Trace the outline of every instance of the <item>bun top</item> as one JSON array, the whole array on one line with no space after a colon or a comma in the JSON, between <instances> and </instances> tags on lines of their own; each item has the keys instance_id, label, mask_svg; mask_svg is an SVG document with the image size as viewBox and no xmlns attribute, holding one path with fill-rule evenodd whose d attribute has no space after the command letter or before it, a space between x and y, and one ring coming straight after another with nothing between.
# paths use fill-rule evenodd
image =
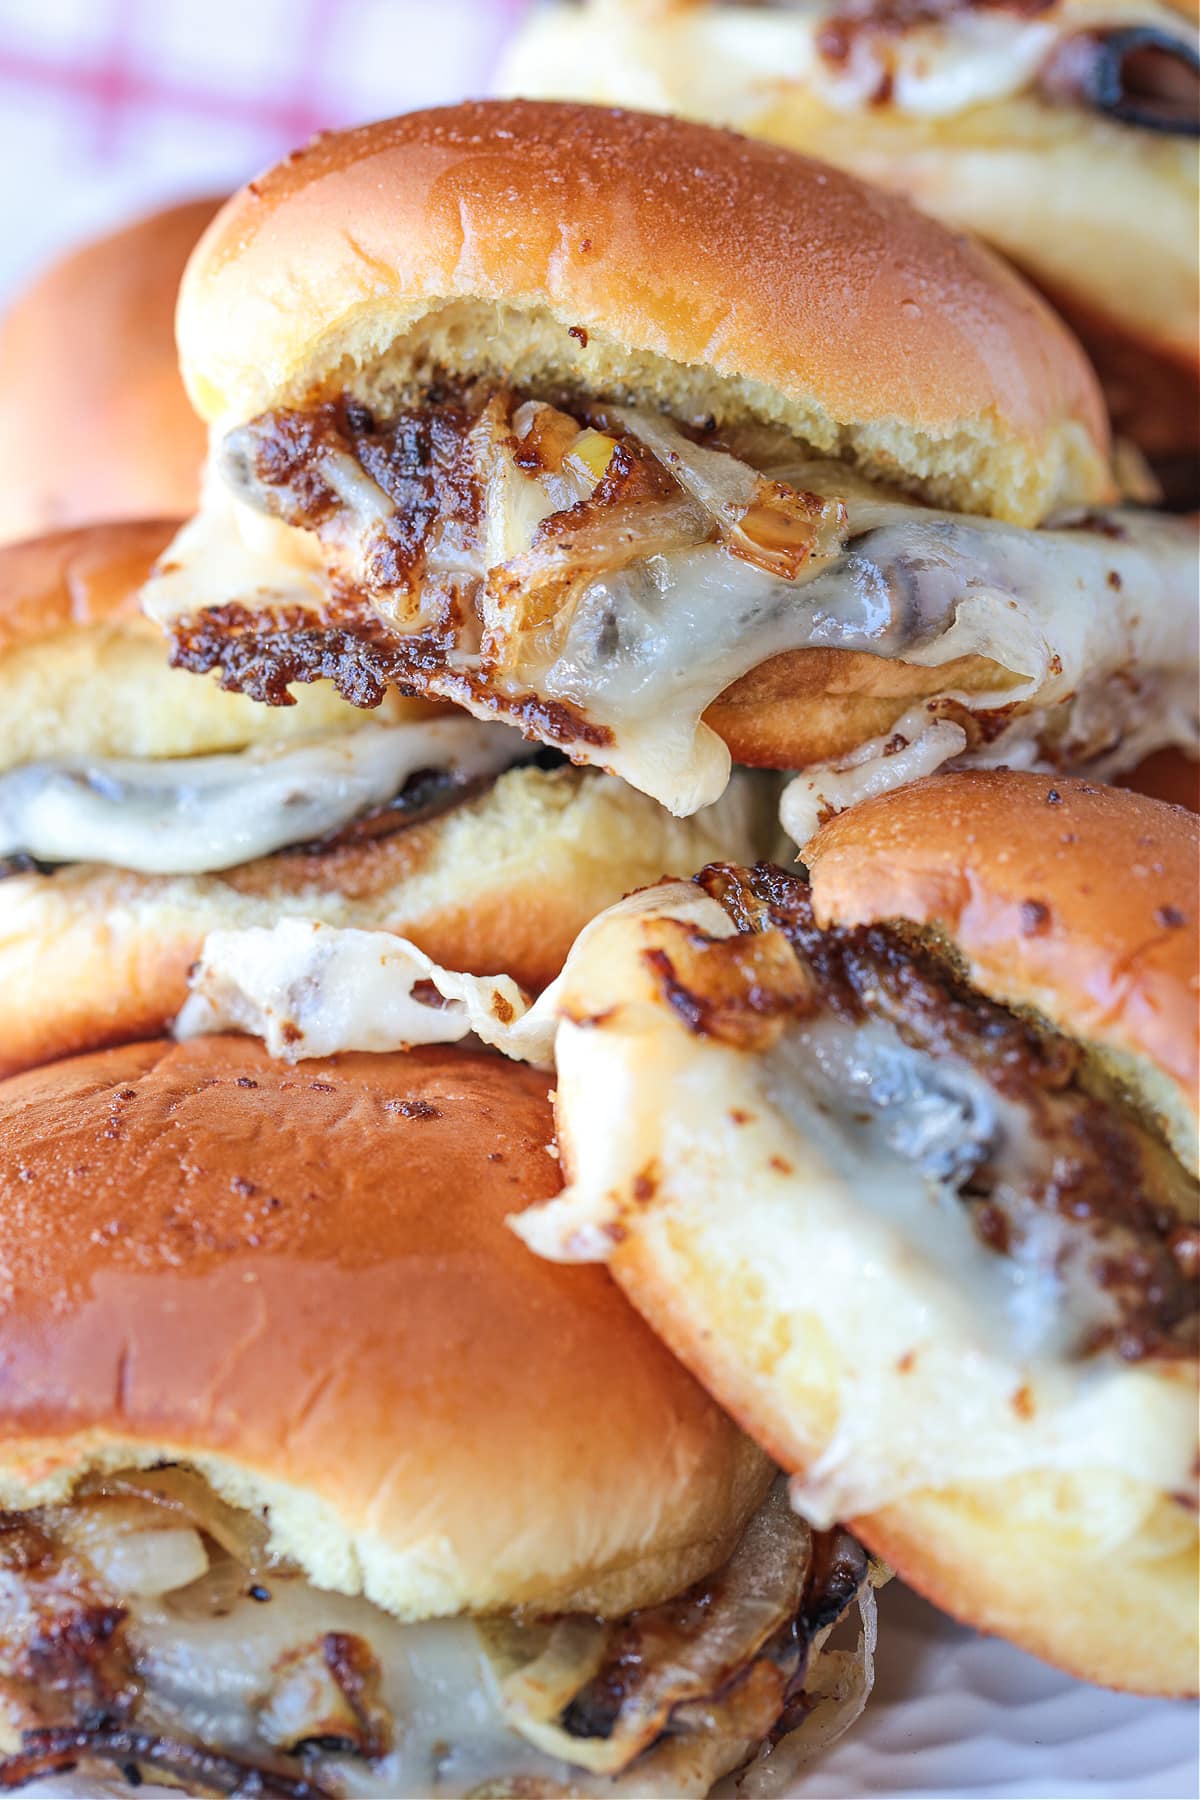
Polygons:
<instances>
[{"instance_id":1,"label":"bun top","mask_svg":"<svg viewBox=\"0 0 1200 1800\"><path fill-rule=\"evenodd\" d=\"M245 1038L212 1038L181 1045L144 1043L60 1063L0 1084L0 1504L24 1506L62 1494L87 1469L187 1459L235 1504L270 1507L274 1542L324 1586L367 1595L402 1618L525 1605L621 1612L669 1595L721 1562L771 1479L770 1466L663 1347L600 1268L556 1266L534 1257L506 1226L506 1216L558 1190L547 1076L489 1053L457 1049L346 1057L288 1067Z\"/></svg>"},{"instance_id":2,"label":"bun top","mask_svg":"<svg viewBox=\"0 0 1200 1800\"><path fill-rule=\"evenodd\" d=\"M1198 1051L1197 881L1200 868L1200 819L1183 808L1077 778L978 769L944 774L859 804L826 824L804 849L818 922L851 927L896 920L911 921L950 941L978 988L1004 1003L1031 1008L1069 1036L1085 1042L1157 1112L1182 1159L1195 1164Z\"/></svg>"},{"instance_id":3,"label":"bun top","mask_svg":"<svg viewBox=\"0 0 1200 1800\"><path fill-rule=\"evenodd\" d=\"M183 390L174 341L174 313L178 287L189 254L220 203L215 197L172 207L87 245L54 265L25 291L0 326L0 540L88 521L187 512L196 504L206 435Z\"/></svg>"},{"instance_id":4,"label":"bun top","mask_svg":"<svg viewBox=\"0 0 1200 1800\"><path fill-rule=\"evenodd\" d=\"M1081 350L1050 309L989 251L854 178L779 148L678 119L560 103L494 100L441 108L322 137L243 189L218 216L193 256L181 291L178 330L183 372L195 404L208 419L233 424L331 385L377 398L380 385L402 386L430 370L505 373L519 385L546 383L662 404L685 418L758 419L782 425L816 448L956 508L1034 523L1055 507L1109 496L1107 427L1098 387Z\"/></svg>"}]
</instances>

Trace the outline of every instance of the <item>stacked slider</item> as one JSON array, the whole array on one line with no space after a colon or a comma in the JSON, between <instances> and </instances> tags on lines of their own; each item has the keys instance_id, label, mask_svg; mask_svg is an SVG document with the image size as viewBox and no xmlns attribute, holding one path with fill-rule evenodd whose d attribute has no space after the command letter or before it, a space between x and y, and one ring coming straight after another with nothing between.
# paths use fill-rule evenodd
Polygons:
<instances>
[{"instance_id":1,"label":"stacked slider","mask_svg":"<svg viewBox=\"0 0 1200 1800\"><path fill-rule=\"evenodd\" d=\"M576 946L563 979L556 1050L559 1138L570 1192L517 1224L543 1254L605 1260L660 1333L794 1477L794 1501L810 1520L841 1516L906 1579L963 1621L1003 1635L1087 1679L1147 1693L1194 1694L1197 1671L1196 1409L1200 1230L1197 1178L1197 831L1194 817L1159 802L1074 780L1005 772L959 772L865 803L826 826L804 852L810 873L718 868L614 910Z\"/></svg>"},{"instance_id":2,"label":"stacked slider","mask_svg":"<svg viewBox=\"0 0 1200 1800\"><path fill-rule=\"evenodd\" d=\"M186 996L188 971L209 934L278 924L404 933L460 969L511 970L533 991L554 977L578 928L626 890L719 854L765 852L777 837L775 783L747 771L714 806L681 820L623 782L531 746L511 727L393 692L363 713L322 680L274 711L174 670L137 594L174 528L136 519L33 538L0 552L0 991L0 1072L43 1066L0 1083L3 1296L0 1329L0 1785L54 1794L148 1791L324 1797L437 1793L706 1793L720 1776L754 1763L754 1792L771 1792L860 1706L869 1682L873 1609L865 1555L845 1532L814 1534L789 1508L773 1467L651 1335L608 1278L549 1271L503 1227L505 1212L557 1189L547 1077L470 1048L332 1060L297 1078L240 1038L180 1048L159 1039ZM856 1602L867 1621L856 1653L821 1646Z\"/></svg>"},{"instance_id":3,"label":"stacked slider","mask_svg":"<svg viewBox=\"0 0 1200 1800\"><path fill-rule=\"evenodd\" d=\"M452 965L485 973L504 969L535 991L555 975L574 936L591 915L632 887L725 853L752 857L770 847L773 795L749 775L705 813L681 821L615 779L565 766L541 767L516 731L392 694L371 714L346 705L326 682L305 688L297 707L271 711L170 669L161 636L139 611L138 590L173 533L169 523L85 527L0 550L0 1071L7 1072L77 1050L162 1032L184 1000L189 969L208 931L297 916L345 926L402 931Z\"/></svg>"},{"instance_id":4,"label":"stacked slider","mask_svg":"<svg viewBox=\"0 0 1200 1800\"><path fill-rule=\"evenodd\" d=\"M801 771L784 802L784 821L799 844L826 811L954 762L1081 768L1107 778L1164 744L1196 745L1195 526L1136 508L1113 508L1104 407L1091 370L1057 318L989 253L849 177L772 148L678 121L557 104L467 104L320 139L235 198L202 240L180 294L183 375L213 434L206 497L146 596L182 663L267 702L286 701L290 684L328 674L356 704L373 704L390 684L453 701L482 718L502 717L686 814L722 793L732 762Z\"/></svg>"},{"instance_id":5,"label":"stacked slider","mask_svg":"<svg viewBox=\"0 0 1200 1800\"><path fill-rule=\"evenodd\" d=\"M825 1523L846 1512L940 1602L1094 1679L1147 1691L1185 1692L1194 1682L1194 1175L1188 1150L1194 834L1178 811L1020 764L1118 771L1160 743L1195 744L1195 532L1185 521L1109 504L1104 414L1088 367L1053 315L985 253L829 169L677 121L513 103L449 109L325 140L236 200L193 260L180 309L185 373L215 435L207 500L148 594L184 661L269 700L320 671L362 699L397 681L487 717L508 716L683 811L718 792L737 759L794 770L782 814L798 845L840 807L845 842L866 833L865 913L822 915L818 835L814 885L779 872L712 871L708 887L638 895L584 930L557 985L533 1013L356 934L240 933L209 941L182 1028L255 1030L287 1057L474 1031L514 1055L554 1057L568 1195L519 1227L544 1253L606 1258L659 1330L790 1470L800 1507ZM1114 915L1085 898L1127 872ZM1099 1563L1116 1543L1127 1563L1099 1586ZM822 1206L855 1225L822 1232ZM887 1291L858 1287L877 1263Z\"/></svg>"},{"instance_id":6,"label":"stacked slider","mask_svg":"<svg viewBox=\"0 0 1200 1800\"><path fill-rule=\"evenodd\" d=\"M870 1612L864 1556L847 1533L813 1534L788 1507L770 1464L653 1336L602 1270L557 1270L531 1256L503 1224L508 1209L551 1196L559 1184L545 1077L477 1049L341 1058L291 1071L242 1038L146 1043L69 1060L0 1084L0 1251L10 1286L0 1319L0 1616L0 1786L90 1797L162 1780L175 1792L314 1800L411 1795L702 1794L776 1732L775 1758L790 1769L803 1737L853 1699L855 1669L821 1642L857 1594Z\"/></svg>"}]
</instances>

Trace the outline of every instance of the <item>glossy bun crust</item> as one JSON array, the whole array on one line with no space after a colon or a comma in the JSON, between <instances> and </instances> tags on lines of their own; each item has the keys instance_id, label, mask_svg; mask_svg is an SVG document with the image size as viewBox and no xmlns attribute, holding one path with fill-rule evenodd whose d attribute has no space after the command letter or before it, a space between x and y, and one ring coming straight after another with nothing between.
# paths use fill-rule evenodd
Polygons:
<instances>
[{"instance_id":1,"label":"glossy bun crust","mask_svg":"<svg viewBox=\"0 0 1200 1800\"><path fill-rule=\"evenodd\" d=\"M140 615L138 591L156 560L179 527L179 519L147 516L135 521L115 522L36 535L0 550L0 655L55 636L58 632L87 630L120 622L136 628ZM161 636L147 619L141 629L162 642Z\"/></svg>"},{"instance_id":2,"label":"glossy bun crust","mask_svg":"<svg viewBox=\"0 0 1200 1800\"><path fill-rule=\"evenodd\" d=\"M270 1506L274 1541L321 1585L366 1594L403 1618L522 1604L621 1612L672 1593L721 1561L772 1477L769 1466L652 1335L602 1270L554 1268L535 1259L504 1225L506 1213L557 1189L547 1075L488 1053L452 1048L281 1065L250 1040L217 1037L180 1046L157 1042L64 1062L0 1086L0 1370L0 1501L21 1506L64 1491L84 1470L168 1458L196 1463L233 1502Z\"/></svg>"},{"instance_id":3,"label":"glossy bun crust","mask_svg":"<svg viewBox=\"0 0 1200 1800\"><path fill-rule=\"evenodd\" d=\"M976 769L939 775L862 803L829 822L805 848L816 917L822 925L858 926L897 918L927 928L954 947L976 987L1007 1004L1030 1008L1107 1059L1162 1117L1182 1159L1195 1165L1198 1052L1197 928L1200 822L1193 813L1131 792L1074 778Z\"/></svg>"},{"instance_id":4,"label":"glossy bun crust","mask_svg":"<svg viewBox=\"0 0 1200 1800\"><path fill-rule=\"evenodd\" d=\"M54 265L25 291L0 325L0 539L20 537L90 520L136 518L188 511L197 501L206 436L180 381L174 334L177 289L189 254L221 202L206 198L170 208L90 243Z\"/></svg>"},{"instance_id":5,"label":"glossy bun crust","mask_svg":"<svg viewBox=\"0 0 1200 1800\"><path fill-rule=\"evenodd\" d=\"M1077 345L1050 310L988 251L849 176L773 147L676 119L573 105L497 100L436 109L319 138L240 192L219 215L192 259L180 297L179 334L183 373L198 409L224 427L332 384L377 397L433 368L506 374L517 384L560 384L664 404L687 418L771 419L817 447L960 508L1034 522L1057 505L1097 499L1108 491L1106 422L1096 382Z\"/></svg>"}]
</instances>

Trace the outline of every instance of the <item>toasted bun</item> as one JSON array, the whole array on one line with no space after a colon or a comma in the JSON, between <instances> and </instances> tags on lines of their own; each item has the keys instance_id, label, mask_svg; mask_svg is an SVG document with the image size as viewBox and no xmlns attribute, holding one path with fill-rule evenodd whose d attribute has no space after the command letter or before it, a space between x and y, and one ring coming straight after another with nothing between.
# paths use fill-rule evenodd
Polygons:
<instances>
[{"instance_id":1,"label":"toasted bun","mask_svg":"<svg viewBox=\"0 0 1200 1800\"><path fill-rule=\"evenodd\" d=\"M221 202L206 198L174 207L106 236L58 262L28 288L0 326L0 538L19 537L74 523L187 512L197 500L204 446L204 428L191 408L179 377L174 338L174 313L178 287L188 255Z\"/></svg>"},{"instance_id":2,"label":"toasted bun","mask_svg":"<svg viewBox=\"0 0 1200 1800\"><path fill-rule=\"evenodd\" d=\"M1106 420L1095 380L1078 347L1048 308L988 252L852 178L775 148L674 119L540 102L479 102L425 112L320 138L236 195L209 229L189 265L179 304L182 370L198 410L224 427L334 385L374 401L432 369L501 372L519 384L554 384L663 404L684 417L774 421L814 446L960 509L1034 523L1055 506L1108 494Z\"/></svg>"},{"instance_id":3,"label":"toasted bun","mask_svg":"<svg viewBox=\"0 0 1200 1800\"><path fill-rule=\"evenodd\" d=\"M159 1041L58 1064L0 1088L0 1250L7 1276L0 1312L0 1498L19 1507L65 1491L85 1470L166 1459L195 1462L234 1503L270 1507L275 1547L298 1560L319 1585L367 1595L403 1618L518 1605L620 1612L670 1594L722 1561L772 1477L769 1466L653 1337L602 1271L554 1269L534 1259L504 1226L505 1213L558 1187L546 1076L488 1053L459 1050L352 1056L288 1068L248 1040L216 1038L176 1047Z\"/></svg>"},{"instance_id":4,"label":"toasted bun","mask_svg":"<svg viewBox=\"0 0 1200 1800\"><path fill-rule=\"evenodd\" d=\"M1027 1269L1019 1303L1024 1326L1051 1328L1033 1352L992 1254L983 1250L965 1213L938 1206L935 1249L901 1159L853 1135L851 1085L843 1113L805 1089L803 1040L779 1041L780 1021L805 991L795 958L782 933L738 934L727 912L692 886L674 883L615 907L579 941L563 973L556 1058L556 1115L567 1190L513 1222L527 1243L551 1258L603 1259L652 1327L796 1481L795 1502L820 1523L839 1514L914 1586L975 1627L996 1632L1088 1679L1145 1692L1192 1693L1197 1681L1196 1518L1188 1497L1196 1456L1195 1360L1076 1359L1055 1354L1052 1331L1065 1297L1056 1280ZM903 1080L885 1076L885 1093L903 1111ZM892 854L904 860L909 848L896 832Z\"/></svg>"},{"instance_id":5,"label":"toasted bun","mask_svg":"<svg viewBox=\"0 0 1200 1800\"><path fill-rule=\"evenodd\" d=\"M1200 824L1195 815L1136 794L1075 779L978 769L936 776L854 807L825 826L802 852L812 879L814 910L820 923L853 927L898 918L928 928L950 943L979 989L1007 1004L1029 1008L1100 1053L1164 1120L1180 1155L1195 1165L1198 1058L1197 884L1200 867Z\"/></svg>"},{"instance_id":6,"label":"toasted bun","mask_svg":"<svg viewBox=\"0 0 1200 1800\"><path fill-rule=\"evenodd\" d=\"M971 654L931 667L849 649L818 647L786 652L769 659L734 682L704 713L704 721L726 742L734 761L751 767L800 768L844 757L872 739L885 737L916 700L952 691L955 695L990 694L1018 684L1020 677L984 656ZM1012 715L1028 709L1017 701ZM956 715L970 719L965 705Z\"/></svg>"},{"instance_id":7,"label":"toasted bun","mask_svg":"<svg viewBox=\"0 0 1200 1800\"><path fill-rule=\"evenodd\" d=\"M1104 1471L1082 1472L1071 1478L1032 1472L1001 1482L923 1491L847 1522L864 1543L919 1593L964 1623L1004 1637L1083 1680L1139 1693L1191 1696L1197 1689L1196 1613L1197 1561L1193 1518L1167 1495L1147 1504L1137 1536L1114 1556L1104 1540L1105 1514L1110 1505L1118 1519L1133 1495L1107 1486ZM790 1360L781 1373L778 1346L804 1344L806 1321L769 1305L756 1312L752 1297L756 1255L731 1264L733 1220L694 1216L685 1233L649 1226L646 1235L617 1251L609 1265L627 1294L659 1335L785 1469L809 1467L839 1401L841 1370L822 1367L819 1346L801 1375ZM1194 1369L1181 1378L1193 1387Z\"/></svg>"},{"instance_id":8,"label":"toasted bun","mask_svg":"<svg viewBox=\"0 0 1200 1800\"><path fill-rule=\"evenodd\" d=\"M179 524L165 521L133 521L76 528L0 548L0 770L31 761L71 755L171 757L231 750L308 732L360 728L364 718L323 681L301 690L291 708L267 708L169 666L167 640L141 612L138 591ZM431 711L429 706L388 695L376 716L394 720Z\"/></svg>"},{"instance_id":9,"label":"toasted bun","mask_svg":"<svg viewBox=\"0 0 1200 1800\"><path fill-rule=\"evenodd\" d=\"M558 973L573 940L589 919L626 892L674 871L687 874L718 855L751 860L770 849L775 829L771 787L752 777L738 774L720 802L687 819L678 819L624 782L588 771L521 767L443 814L383 837L318 853L286 851L217 875L153 876L84 864L0 879L0 1076L80 1050L162 1033L186 999L188 973L209 930L271 925L284 915L404 935L447 967L483 974L508 973L530 991L539 991Z\"/></svg>"}]
</instances>

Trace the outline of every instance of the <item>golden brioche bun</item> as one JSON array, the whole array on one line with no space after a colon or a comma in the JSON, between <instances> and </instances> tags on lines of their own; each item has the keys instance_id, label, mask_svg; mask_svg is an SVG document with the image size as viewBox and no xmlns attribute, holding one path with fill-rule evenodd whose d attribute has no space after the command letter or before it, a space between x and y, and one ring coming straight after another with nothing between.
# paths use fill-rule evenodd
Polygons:
<instances>
[{"instance_id":1,"label":"golden brioche bun","mask_svg":"<svg viewBox=\"0 0 1200 1800\"><path fill-rule=\"evenodd\" d=\"M192 1462L236 1505L269 1506L273 1542L323 1587L364 1594L403 1619L522 1605L620 1613L669 1595L723 1561L773 1476L770 1466L658 1343L602 1271L556 1269L533 1258L503 1226L506 1211L558 1187L546 1076L488 1053L460 1049L343 1057L289 1068L245 1038L214 1038L177 1046L157 1041L57 1064L0 1086L0 1247L7 1278L0 1306L0 1501L21 1508L65 1493L85 1471L166 1460Z\"/></svg>"},{"instance_id":2,"label":"golden brioche bun","mask_svg":"<svg viewBox=\"0 0 1200 1800\"><path fill-rule=\"evenodd\" d=\"M206 437L180 382L174 336L174 314L178 287L188 255L221 202L206 198L167 209L92 242L55 264L26 289L0 325L0 540L93 520L188 512L197 501Z\"/></svg>"},{"instance_id":3,"label":"golden brioche bun","mask_svg":"<svg viewBox=\"0 0 1200 1800\"><path fill-rule=\"evenodd\" d=\"M532 992L555 977L577 933L602 908L669 871L689 872L717 856L752 858L769 850L775 833L773 788L751 775L737 775L720 802L682 820L618 779L583 770L518 767L448 811L385 836L314 853L289 849L234 869L206 875L149 875L85 864L0 878L0 1075L84 1049L162 1033L186 999L188 973L209 930L271 925L286 916L406 936L446 967L482 974L507 973Z\"/></svg>"},{"instance_id":4,"label":"golden brioche bun","mask_svg":"<svg viewBox=\"0 0 1200 1800\"><path fill-rule=\"evenodd\" d=\"M362 728L363 714L340 699L329 682L315 683L301 690L293 708L267 708L169 666L167 639L140 611L139 591L179 522L131 521L79 527L0 548L0 770L27 762L74 755L172 757L227 751L316 731ZM391 723L432 713L435 707L389 694L373 717Z\"/></svg>"},{"instance_id":5,"label":"golden brioche bun","mask_svg":"<svg viewBox=\"0 0 1200 1800\"><path fill-rule=\"evenodd\" d=\"M1197 884L1200 877L1200 821L1193 814L1131 792L1074 778L974 769L939 775L857 805L824 826L801 852L810 872L815 917L820 924L851 927L898 919L931 929L962 961L974 986L1005 1004L1030 1009L1098 1053L1162 1120L1181 1158L1195 1166L1198 1057Z\"/></svg>"},{"instance_id":6,"label":"golden brioche bun","mask_svg":"<svg viewBox=\"0 0 1200 1800\"><path fill-rule=\"evenodd\" d=\"M871 9L762 9L715 3L655 4L655 0L589 0L539 9L509 53L500 81L507 92L642 107L740 129L791 150L817 157L908 199L951 228L979 233L1037 283L1068 320L1101 371L1116 428L1151 454L1194 452L1200 444L1200 367L1197 356L1197 181L1192 139L1138 128L1079 105L1043 99L1021 48L1016 48L1011 92L971 93L955 106L943 84L942 105L906 109L859 80L857 104L844 87L835 100L827 85L840 71L823 63L811 39L831 13L870 33ZM1172 11L1143 0L1122 8L1096 8L1084 0L1034 15L1007 14L1012 43L1060 22L1065 37L1101 26L1153 26L1195 47L1196 8L1185 0ZM911 30L936 78L953 80L954 54L939 63L938 44L965 40L996 78L1005 63L1000 26L989 42L959 30L966 9L946 21L877 11L882 65Z\"/></svg>"},{"instance_id":7,"label":"golden brioche bun","mask_svg":"<svg viewBox=\"0 0 1200 1800\"><path fill-rule=\"evenodd\" d=\"M327 388L349 389L376 405L432 370L500 373L518 385L551 384L664 404L684 417L773 421L810 444L959 509L1035 523L1053 507L1109 494L1107 427L1096 382L1077 345L1046 306L988 252L850 177L771 147L675 119L547 103L478 101L321 137L240 192L215 219L190 262L180 295L179 336L183 373L197 410L223 428Z\"/></svg>"}]
</instances>

